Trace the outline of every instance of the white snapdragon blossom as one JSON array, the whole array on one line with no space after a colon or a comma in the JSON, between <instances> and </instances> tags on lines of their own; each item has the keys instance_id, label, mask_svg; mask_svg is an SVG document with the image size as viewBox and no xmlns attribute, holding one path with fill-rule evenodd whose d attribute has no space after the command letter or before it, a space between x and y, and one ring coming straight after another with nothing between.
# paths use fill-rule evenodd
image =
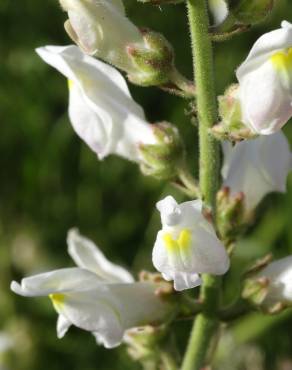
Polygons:
<instances>
[{"instance_id":1,"label":"white snapdragon blossom","mask_svg":"<svg viewBox=\"0 0 292 370\"><path fill-rule=\"evenodd\" d=\"M174 280L174 289L179 291L195 287L201 284L201 280L198 274L205 273L220 275L226 273L229 267L229 258L223 245L217 237L211 224L206 220L202 214L202 202L199 200L191 201L178 204L173 197L169 196L157 203L157 208L161 214L162 228L158 233L153 252L153 263L156 269L161 272L163 277L169 281Z\"/></svg>"},{"instance_id":2,"label":"white snapdragon blossom","mask_svg":"<svg viewBox=\"0 0 292 370\"><path fill-rule=\"evenodd\" d=\"M229 187L232 194L243 192L245 196L245 206L248 211L252 211L264 197L267 194L274 191L285 192L287 175L292 170L292 159L288 141L282 131L269 136L262 136L253 140L243 141L233 146L228 142L223 142L224 161L222 169L222 174L224 181L223 185Z\"/></svg>"},{"instance_id":3,"label":"white snapdragon blossom","mask_svg":"<svg viewBox=\"0 0 292 370\"><path fill-rule=\"evenodd\" d=\"M150 124L146 122L143 110L132 98L124 78L116 69L81 52L77 46L72 45L63 47L55 46L40 47L36 50L41 58L69 79L69 117L75 131L97 155L101 159L112 153L119 155L133 161L140 162L142 158L139 148L139 144L156 144L157 140Z\"/></svg>"},{"instance_id":4,"label":"white snapdragon blossom","mask_svg":"<svg viewBox=\"0 0 292 370\"><path fill-rule=\"evenodd\" d=\"M46 296L50 297L56 310L59 315L57 323L57 333L59 338L63 337L70 326L74 325L82 329L92 332L99 344L103 344L107 348L112 348L120 344L127 329L155 322L162 319L167 310L167 304L162 302L155 294L156 285L146 282L135 282L131 274L123 268L108 261L94 243L83 237L75 230L71 230L68 234L68 252L78 267L61 269L22 279L21 284L13 281L10 288L16 293L26 297Z\"/></svg>"},{"instance_id":5,"label":"white snapdragon blossom","mask_svg":"<svg viewBox=\"0 0 292 370\"><path fill-rule=\"evenodd\" d=\"M268 287L268 291L263 304L270 306L274 305L280 302L285 304L292 305L292 255L278 260L271 263L260 272L256 277L259 278L267 278L269 283Z\"/></svg>"},{"instance_id":6,"label":"white snapdragon blossom","mask_svg":"<svg viewBox=\"0 0 292 370\"><path fill-rule=\"evenodd\" d=\"M242 122L257 134L268 135L273 133L280 129L292 116L292 24L284 21L281 28L265 34L258 39L251 50L247 58L238 69L236 74L239 82L239 98L241 106L242 116Z\"/></svg>"},{"instance_id":7,"label":"white snapdragon blossom","mask_svg":"<svg viewBox=\"0 0 292 370\"><path fill-rule=\"evenodd\" d=\"M227 17L229 12L228 7L226 0L208 0L208 3L210 11L213 17L215 27L216 25L220 25Z\"/></svg>"},{"instance_id":8,"label":"white snapdragon blossom","mask_svg":"<svg viewBox=\"0 0 292 370\"><path fill-rule=\"evenodd\" d=\"M69 19L65 24L65 28L69 35L82 49L86 54L94 55L119 68L129 73L135 72L135 68L127 52L127 46L146 47L141 33L135 25L126 17L124 6L121 0L88 0L84 1L80 0L60 0L62 7L68 14Z\"/></svg>"}]
</instances>

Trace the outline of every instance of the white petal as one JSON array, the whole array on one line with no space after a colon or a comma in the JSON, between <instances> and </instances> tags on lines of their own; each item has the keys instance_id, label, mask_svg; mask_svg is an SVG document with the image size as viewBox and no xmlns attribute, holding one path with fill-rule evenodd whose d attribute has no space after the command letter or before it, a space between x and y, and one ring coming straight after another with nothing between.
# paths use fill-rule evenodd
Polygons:
<instances>
[{"instance_id":1,"label":"white petal","mask_svg":"<svg viewBox=\"0 0 292 370\"><path fill-rule=\"evenodd\" d=\"M103 344L107 348L115 347L121 343L125 330L133 327L151 323L162 319L169 309L168 305L162 301L155 294L156 285L148 283L130 283L128 284L115 284L103 285L91 291L70 293L65 295L64 300L61 305L55 306L59 314L63 315L74 325L82 329L93 332L98 342Z\"/></svg>"},{"instance_id":2,"label":"white petal","mask_svg":"<svg viewBox=\"0 0 292 370\"><path fill-rule=\"evenodd\" d=\"M257 277L267 277L270 283L269 288L268 294L266 300L268 304L278 303L280 301L285 301L292 302L292 256L287 256L287 257L274 261L271 263L258 274Z\"/></svg>"},{"instance_id":3,"label":"white petal","mask_svg":"<svg viewBox=\"0 0 292 370\"><path fill-rule=\"evenodd\" d=\"M142 47L146 47L141 33L138 29L125 15L123 6L120 1L114 0L100 1L92 0L71 2L62 0L63 6L68 13L71 26L77 37L77 43L86 53L93 54L109 63L130 73L136 70L135 66L127 53L127 46L134 44Z\"/></svg>"},{"instance_id":4,"label":"white petal","mask_svg":"<svg viewBox=\"0 0 292 370\"><path fill-rule=\"evenodd\" d=\"M192 273L181 272L177 272L169 271L169 273L162 273L162 277L166 280L168 281L172 281L173 279L174 285L174 289L177 291L182 291L188 289L194 288L200 285L201 285L202 281L198 274Z\"/></svg>"},{"instance_id":5,"label":"white petal","mask_svg":"<svg viewBox=\"0 0 292 370\"><path fill-rule=\"evenodd\" d=\"M193 231L192 238L193 240L191 246L191 258L184 261L184 265L185 271L189 272L194 271L197 273L206 273L216 275L221 275L225 274L228 270L230 266L230 261L228 255L224 246L221 241L217 238L216 234L208 229L207 230L202 227L199 227Z\"/></svg>"},{"instance_id":6,"label":"white petal","mask_svg":"<svg viewBox=\"0 0 292 370\"><path fill-rule=\"evenodd\" d=\"M212 225L209 223L203 215L202 212L203 205L202 201L198 199L199 200L190 201L181 203L179 206L182 216L181 220L178 226L182 228L192 229L199 224L203 227L211 230L214 232Z\"/></svg>"},{"instance_id":7,"label":"white petal","mask_svg":"<svg viewBox=\"0 0 292 370\"><path fill-rule=\"evenodd\" d=\"M239 98L241 105L243 122L249 126L251 130L259 134L268 135L277 131L287 122L292 115L291 97L289 92L283 84L279 71L275 69L269 60L254 71L250 73L241 80L239 92Z\"/></svg>"},{"instance_id":8,"label":"white petal","mask_svg":"<svg viewBox=\"0 0 292 370\"><path fill-rule=\"evenodd\" d=\"M238 144L227 152L224 149L224 163L222 175L224 179L224 185L230 187L232 193L244 192L245 196L245 203L248 210L253 210L266 194L273 191L277 191L284 192L286 188L286 179L288 174L291 170L291 155L288 142L284 134L281 132L268 136L260 137L256 139L242 142Z\"/></svg>"},{"instance_id":9,"label":"white petal","mask_svg":"<svg viewBox=\"0 0 292 370\"><path fill-rule=\"evenodd\" d=\"M70 102L69 113L74 128L78 134L101 158L110 153L118 154L130 160L138 162L142 159L139 150L139 144L156 144L157 140L150 124L145 121L143 109L132 99L124 78L116 69L82 53L76 46L60 47L49 46L37 49L38 54L48 63L54 67L70 79L72 87L70 94Z\"/></svg>"},{"instance_id":10,"label":"white petal","mask_svg":"<svg viewBox=\"0 0 292 370\"><path fill-rule=\"evenodd\" d=\"M100 338L102 338L104 345L108 348L114 347L120 344L122 339L124 330L121 324L119 313L115 308L115 306L110 302L111 297L107 297L98 291L98 290L83 292L66 294L64 301L61 305L55 307L58 311L58 313L66 317L69 322L78 327L85 330L99 333Z\"/></svg>"},{"instance_id":11,"label":"white petal","mask_svg":"<svg viewBox=\"0 0 292 370\"><path fill-rule=\"evenodd\" d=\"M161 215L161 220L163 225L166 225L171 226L175 225L180 222L181 217L181 213L177 203L175 199L171 196L167 196L167 197L160 201L156 203L156 207L159 211Z\"/></svg>"},{"instance_id":12,"label":"white petal","mask_svg":"<svg viewBox=\"0 0 292 370\"><path fill-rule=\"evenodd\" d=\"M64 316L61 313L58 317L57 322L57 336L59 339L63 338L70 327L71 326L71 322Z\"/></svg>"},{"instance_id":13,"label":"white petal","mask_svg":"<svg viewBox=\"0 0 292 370\"><path fill-rule=\"evenodd\" d=\"M22 279L21 285L14 281L11 284L11 290L17 294L29 297L40 296L46 296L53 293L57 293L86 290L94 288L99 283L96 275L89 271L79 268L66 268L45 273Z\"/></svg>"},{"instance_id":14,"label":"white petal","mask_svg":"<svg viewBox=\"0 0 292 370\"><path fill-rule=\"evenodd\" d=\"M228 8L227 4L225 0L208 0L209 7L213 17L215 25L219 25L220 24L227 18L228 14Z\"/></svg>"},{"instance_id":15,"label":"white petal","mask_svg":"<svg viewBox=\"0 0 292 370\"><path fill-rule=\"evenodd\" d=\"M171 309L167 302L156 295L156 291L159 285L146 282L137 282L129 284L112 284L107 286L110 292L115 298L115 299L123 326L127 329L134 327L146 325L147 324L160 322ZM132 303L136 301L136 305Z\"/></svg>"},{"instance_id":16,"label":"white petal","mask_svg":"<svg viewBox=\"0 0 292 370\"><path fill-rule=\"evenodd\" d=\"M168 253L163 241L163 236L164 232L163 231L159 231L153 248L152 255L152 261L154 266L157 270L163 274L167 274L169 271L173 271L169 261ZM171 278L169 279L165 279L167 280L171 280Z\"/></svg>"},{"instance_id":17,"label":"white petal","mask_svg":"<svg viewBox=\"0 0 292 370\"><path fill-rule=\"evenodd\" d=\"M236 73L239 81L248 73L257 68L258 66L267 61L270 56L277 51L288 48L292 47L292 27L287 27L288 21L281 25L283 28L278 29L265 34L260 37L256 42L252 48L247 58L238 69Z\"/></svg>"},{"instance_id":18,"label":"white petal","mask_svg":"<svg viewBox=\"0 0 292 370\"><path fill-rule=\"evenodd\" d=\"M188 289L194 288L200 285L201 285L202 281L199 276L199 275L193 273L189 273L180 272L176 273L175 273L173 278L174 284L174 289L177 291L182 291Z\"/></svg>"},{"instance_id":19,"label":"white petal","mask_svg":"<svg viewBox=\"0 0 292 370\"><path fill-rule=\"evenodd\" d=\"M110 153L113 145L112 138L112 122L111 118L106 111L100 110L99 115L87 104L79 87L74 82L70 88L69 107L69 114L70 120L75 131L81 139L83 139L90 148L93 151L98 155L99 159L102 159Z\"/></svg>"},{"instance_id":20,"label":"white petal","mask_svg":"<svg viewBox=\"0 0 292 370\"><path fill-rule=\"evenodd\" d=\"M125 269L120 266L114 264L110 262L93 242L79 234L78 230L72 228L68 233L67 240L68 248L68 252L71 257L78 266L86 269L93 272L98 275L101 279L107 282L134 282L134 279L130 273Z\"/></svg>"},{"instance_id":21,"label":"white petal","mask_svg":"<svg viewBox=\"0 0 292 370\"><path fill-rule=\"evenodd\" d=\"M195 201L185 202L179 205L175 205L173 198L169 197L158 204L158 208L161 212L171 210L172 204L175 209L179 209L180 220L177 224L171 226L164 224L162 230L159 231L154 245L152 257L153 263L156 269L162 273L163 277L167 280L174 280L175 289L179 290L198 285L197 273L206 273L220 275L226 273L229 268L229 258L223 245L216 235L215 231L210 223L206 220L202 214L202 201Z\"/></svg>"}]
</instances>

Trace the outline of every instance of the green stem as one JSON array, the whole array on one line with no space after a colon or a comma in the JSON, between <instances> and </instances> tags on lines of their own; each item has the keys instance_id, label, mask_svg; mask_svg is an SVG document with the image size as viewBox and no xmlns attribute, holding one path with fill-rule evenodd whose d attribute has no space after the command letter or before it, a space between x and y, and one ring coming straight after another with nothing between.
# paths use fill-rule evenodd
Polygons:
<instances>
[{"instance_id":1,"label":"green stem","mask_svg":"<svg viewBox=\"0 0 292 370\"><path fill-rule=\"evenodd\" d=\"M195 83L197 91L197 108L199 124L200 164L200 189L204 203L215 215L215 202L218 185L219 171L219 147L217 142L209 133L209 129L217 122L217 108L214 82L214 78L212 45L210 37L208 33L209 27L209 21L207 7L207 0L187 0L188 15L190 26L192 42L192 47L194 63ZM202 312L196 318L182 366L182 370L200 370L205 363L208 348L213 335L218 325L218 311L221 280L216 276L204 275L203 280L200 297L202 301Z\"/></svg>"}]
</instances>

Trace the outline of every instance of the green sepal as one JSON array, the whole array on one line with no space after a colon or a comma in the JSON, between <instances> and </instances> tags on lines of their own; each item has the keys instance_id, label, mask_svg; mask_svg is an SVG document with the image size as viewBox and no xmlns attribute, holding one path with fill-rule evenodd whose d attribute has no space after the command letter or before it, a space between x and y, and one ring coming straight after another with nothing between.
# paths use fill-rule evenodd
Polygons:
<instances>
[{"instance_id":1,"label":"green sepal","mask_svg":"<svg viewBox=\"0 0 292 370\"><path fill-rule=\"evenodd\" d=\"M138 147L143 158L141 165L141 169L144 174L156 177L156 178L164 180L169 180L173 179L177 176L179 168L180 168L184 160L184 147L177 128L167 122L163 122L158 124L153 125L153 130L157 140L157 144L148 145L142 144Z\"/></svg>"},{"instance_id":2,"label":"green sepal","mask_svg":"<svg viewBox=\"0 0 292 370\"><path fill-rule=\"evenodd\" d=\"M225 243L228 247L230 245L244 233L248 226L251 222L251 216L246 213L245 206L245 201L244 194L240 192L231 196L229 187L224 187L218 191L216 200L217 202L217 207L216 220L217 228L221 238Z\"/></svg>"},{"instance_id":3,"label":"green sepal","mask_svg":"<svg viewBox=\"0 0 292 370\"><path fill-rule=\"evenodd\" d=\"M262 277L257 278L259 279L245 279L242 294L242 298L249 300L253 305L257 306L261 306L267 296L270 282L268 278Z\"/></svg>"},{"instance_id":4,"label":"green sepal","mask_svg":"<svg viewBox=\"0 0 292 370\"><path fill-rule=\"evenodd\" d=\"M221 119L220 123L212 127L211 132L218 140L228 140L233 142L242 141L240 140L255 138L257 135L248 128L242 121L242 114L241 109L240 102L238 98L238 94L239 84L233 84L225 91L224 95L218 97L219 109L219 114Z\"/></svg>"},{"instance_id":5,"label":"green sepal","mask_svg":"<svg viewBox=\"0 0 292 370\"><path fill-rule=\"evenodd\" d=\"M275 4L275 0L232 0L230 6L230 10L235 18L240 23L251 25L255 24L264 20L271 12Z\"/></svg>"},{"instance_id":6,"label":"green sepal","mask_svg":"<svg viewBox=\"0 0 292 370\"><path fill-rule=\"evenodd\" d=\"M146 44L147 48L143 48L133 45L127 46L127 51L134 65L136 66L137 72L128 75L129 80L134 83L141 86L155 86L165 84L170 82L170 75L174 68L174 54L173 49L169 42L161 34L148 30L142 30L144 40Z\"/></svg>"}]
</instances>

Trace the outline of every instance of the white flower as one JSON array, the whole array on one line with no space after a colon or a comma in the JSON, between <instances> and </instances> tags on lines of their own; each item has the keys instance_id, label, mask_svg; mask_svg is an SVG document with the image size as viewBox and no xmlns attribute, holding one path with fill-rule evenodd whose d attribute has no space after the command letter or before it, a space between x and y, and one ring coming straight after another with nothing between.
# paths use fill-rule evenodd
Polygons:
<instances>
[{"instance_id":1,"label":"white flower","mask_svg":"<svg viewBox=\"0 0 292 370\"><path fill-rule=\"evenodd\" d=\"M244 192L245 198L245 205L247 210L250 211L254 209L266 194L275 191L282 192L286 192L286 182L287 176L292 167L291 154L288 142L282 131L269 136L262 136L253 140L243 141L237 144L233 147L229 142L224 142L223 146L224 156L224 162L222 170L222 174L224 181L224 186L230 187L232 193Z\"/></svg>"},{"instance_id":2,"label":"white flower","mask_svg":"<svg viewBox=\"0 0 292 370\"><path fill-rule=\"evenodd\" d=\"M99 249L89 240L83 237L75 230L71 230L68 234L68 252L78 267L61 269L22 279L21 284L13 281L10 288L16 293L27 297L44 296L50 297L56 310L59 315L57 323L57 333L59 338L63 337L70 326L74 325L82 329L92 332L98 343L102 344L107 348L111 348L120 344L127 329L159 321L167 311L167 304L163 303L155 294L155 287L152 283L144 282L135 282L130 273L123 268L108 261Z\"/></svg>"},{"instance_id":3,"label":"white flower","mask_svg":"<svg viewBox=\"0 0 292 370\"><path fill-rule=\"evenodd\" d=\"M218 275L226 273L229 267L229 258L223 245L217 237L212 226L203 216L201 212L202 208L202 202L198 200L186 202L178 205L173 197L169 196L157 203L157 209L161 212L162 229L158 233L153 252L153 263L156 269L161 272L163 277L168 281L173 280L175 289L179 291L200 285L201 280L198 274L203 273Z\"/></svg>"},{"instance_id":4,"label":"white flower","mask_svg":"<svg viewBox=\"0 0 292 370\"><path fill-rule=\"evenodd\" d=\"M261 278L263 277L268 278L269 283L268 287L268 291L263 304L266 305L271 306L280 302L285 303L292 304L292 256L289 256L273 262L263 269L260 273L256 275L257 278Z\"/></svg>"},{"instance_id":5,"label":"white flower","mask_svg":"<svg viewBox=\"0 0 292 370\"><path fill-rule=\"evenodd\" d=\"M72 45L63 47L53 46L42 47L36 50L41 58L69 79L69 116L74 130L97 155L101 159L112 153L117 154L131 160L138 162L142 159L139 149L139 144L156 144L157 140L150 124L146 122L143 110L137 103L133 101L123 76L114 68L82 53L77 46Z\"/></svg>"},{"instance_id":6,"label":"white flower","mask_svg":"<svg viewBox=\"0 0 292 370\"><path fill-rule=\"evenodd\" d=\"M82 49L85 53L96 56L117 67L130 73L135 72L135 68L127 52L127 46L134 46L145 47L143 36L136 26L126 17L124 7L121 0L60 0L61 5L68 14L69 19L65 24L65 28L69 35Z\"/></svg>"},{"instance_id":7,"label":"white flower","mask_svg":"<svg viewBox=\"0 0 292 370\"><path fill-rule=\"evenodd\" d=\"M292 115L292 25L287 22L282 22L282 28L273 31L265 34L258 39L251 50L247 58L237 70L237 77L240 85L239 98L241 104L242 116L242 122L250 128L253 132L264 135L268 135L273 133L280 129L289 119Z\"/></svg>"},{"instance_id":8,"label":"white flower","mask_svg":"<svg viewBox=\"0 0 292 370\"><path fill-rule=\"evenodd\" d=\"M212 14L214 20L214 24L217 25L219 25L227 18L228 14L229 13L227 4L225 0L208 0L208 3L210 11Z\"/></svg>"}]
</instances>

